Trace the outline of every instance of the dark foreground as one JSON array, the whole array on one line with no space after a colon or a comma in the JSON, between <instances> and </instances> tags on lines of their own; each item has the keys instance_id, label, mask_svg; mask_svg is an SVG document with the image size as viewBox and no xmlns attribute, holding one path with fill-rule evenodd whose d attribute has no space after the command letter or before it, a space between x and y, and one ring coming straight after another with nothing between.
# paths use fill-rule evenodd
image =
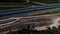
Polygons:
<instances>
[{"instance_id":1,"label":"dark foreground","mask_svg":"<svg viewBox=\"0 0 60 34\"><path fill-rule=\"evenodd\" d=\"M37 31L35 30L24 29L13 32L11 31L5 34L60 34L60 25L58 29L55 27L52 28L54 29L50 29L48 26L48 30Z\"/></svg>"}]
</instances>

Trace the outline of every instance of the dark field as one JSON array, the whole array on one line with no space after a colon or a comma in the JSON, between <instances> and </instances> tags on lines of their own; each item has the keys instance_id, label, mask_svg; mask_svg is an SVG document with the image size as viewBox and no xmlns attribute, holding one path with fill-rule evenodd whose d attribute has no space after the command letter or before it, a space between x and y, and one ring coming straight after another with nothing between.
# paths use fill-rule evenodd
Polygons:
<instances>
[{"instance_id":1,"label":"dark field","mask_svg":"<svg viewBox=\"0 0 60 34\"><path fill-rule=\"evenodd\" d=\"M52 28L54 29L50 29L48 26L48 30L38 31L34 30L24 29L13 32L11 31L6 34L60 34L60 25L58 29L54 27Z\"/></svg>"}]
</instances>

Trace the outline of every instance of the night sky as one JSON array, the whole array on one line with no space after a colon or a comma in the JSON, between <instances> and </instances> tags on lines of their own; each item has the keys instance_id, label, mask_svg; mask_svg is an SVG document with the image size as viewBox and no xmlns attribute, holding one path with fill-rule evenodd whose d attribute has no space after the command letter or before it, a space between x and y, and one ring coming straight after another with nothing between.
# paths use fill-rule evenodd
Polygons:
<instances>
[{"instance_id":1,"label":"night sky","mask_svg":"<svg viewBox=\"0 0 60 34\"><path fill-rule=\"evenodd\" d=\"M13 3L17 2L15 3L22 2L26 2L23 0L0 0L0 2L15 2Z\"/></svg>"}]
</instances>

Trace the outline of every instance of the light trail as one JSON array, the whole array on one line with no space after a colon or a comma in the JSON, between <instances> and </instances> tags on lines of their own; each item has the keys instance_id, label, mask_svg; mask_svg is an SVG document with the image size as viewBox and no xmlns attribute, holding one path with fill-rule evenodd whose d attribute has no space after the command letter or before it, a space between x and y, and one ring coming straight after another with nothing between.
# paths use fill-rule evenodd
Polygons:
<instances>
[{"instance_id":1,"label":"light trail","mask_svg":"<svg viewBox=\"0 0 60 34\"><path fill-rule=\"evenodd\" d=\"M29 9L28 10L26 9L26 10L22 10L20 11L19 9L18 11L14 11L14 10L12 10L13 12L11 12L7 10L7 11L4 12L4 11L2 12L1 10L0 12L2 12L2 13L0 13L1 16L5 17L5 18L9 16L10 18L7 19L2 19L2 20L0 20L1 21L9 20L9 19L17 19L15 21L9 22L10 23L0 24L0 27L5 28L6 27L12 26L13 24L15 24L15 22L20 20L21 21L23 21L23 20L28 20L28 18L31 18L31 19L33 18L34 19L42 18L43 17L43 18L52 18L56 16L59 16L59 14L51 14L51 15L29 16L29 17L14 17L13 18L11 17L11 14L13 16L15 15L15 16L17 15L20 16L20 15L23 15L24 13L33 14L31 12L35 13L35 11L36 11L37 13L40 12L42 10L42 12L45 12L43 10L50 10L50 9L52 10L53 9L59 8L60 9L60 5L47 6L42 8L40 7L36 9L33 8L33 9ZM6 26L3 26L3 25L6 25ZM8 24L9 26L7 26ZM20 15L17 14L20 14ZM19 19L22 19L22 20ZM34 11L34 10L36 10ZM5 17L5 16L7 16ZM23 12L22 12L23 11ZM52 21L53 21L53 20Z\"/></svg>"},{"instance_id":2,"label":"light trail","mask_svg":"<svg viewBox=\"0 0 60 34\"><path fill-rule=\"evenodd\" d=\"M31 18L32 19L32 18L35 19L35 18L38 19L38 18L40 19L41 18L43 17L43 18L51 18L54 23L52 24L53 26L50 25L49 26L45 26L45 27L43 26L43 27L36 27L36 28L34 28L35 30L40 31L40 30L46 30L47 29L47 27L53 28L52 27L55 26L54 24L56 24L57 27L59 24L56 24L57 22L56 20L58 20L59 22L60 18L57 19L57 18L55 19L55 17L59 17L60 14L50 14L50 15L30 16L30 17L15 17L15 18L9 18L9 19L17 19L15 21L9 22L10 23L2 24L0 25L0 27L5 28L5 27L8 27L11 26L16 23L16 21L20 20L21 21L20 19L22 19L22 20L26 20L27 18ZM5 19L1 21L8 20L8 19ZM44 29L40 29L40 28L44 28ZM6 25L6 26L3 26L3 25ZM7 26L8 24L9 26ZM37 28L39 28L37 29ZM56 22L55 21L56 21ZM18 23L17 23L18 24ZM51 27L50 27L51 26Z\"/></svg>"},{"instance_id":3,"label":"light trail","mask_svg":"<svg viewBox=\"0 0 60 34\"><path fill-rule=\"evenodd\" d=\"M16 19L16 20L8 23L2 24L0 26L10 24L14 23L19 20L21 19L25 20L28 18L38 19L43 17L46 18L51 18L49 17L53 16L51 17L56 16L60 14L53 14L49 15L44 15L36 16L24 17L17 17L6 19L0 20L1 21L9 20L12 19ZM24 19L25 17L26 19Z\"/></svg>"}]
</instances>

